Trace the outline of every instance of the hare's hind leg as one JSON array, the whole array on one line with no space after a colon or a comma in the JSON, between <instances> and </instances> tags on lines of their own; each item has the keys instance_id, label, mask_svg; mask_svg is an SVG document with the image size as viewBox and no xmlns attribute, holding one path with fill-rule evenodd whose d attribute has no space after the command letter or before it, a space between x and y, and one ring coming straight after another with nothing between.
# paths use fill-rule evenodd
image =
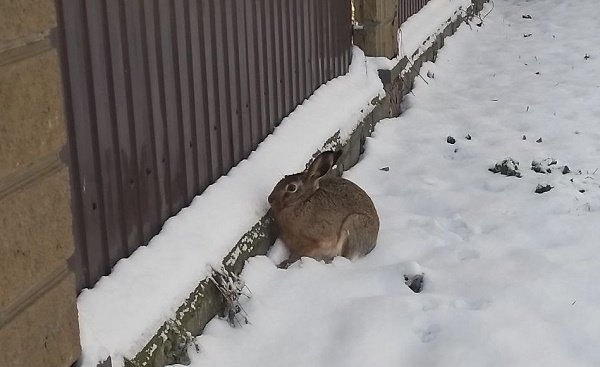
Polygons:
<instances>
[{"instance_id":1,"label":"hare's hind leg","mask_svg":"<svg viewBox=\"0 0 600 367\"><path fill-rule=\"evenodd\" d=\"M367 254L375 247L376 243L379 224L373 217L362 214L351 214L345 219L340 232L340 239L346 238L341 249L341 254L342 256L352 260Z\"/></svg>"}]
</instances>

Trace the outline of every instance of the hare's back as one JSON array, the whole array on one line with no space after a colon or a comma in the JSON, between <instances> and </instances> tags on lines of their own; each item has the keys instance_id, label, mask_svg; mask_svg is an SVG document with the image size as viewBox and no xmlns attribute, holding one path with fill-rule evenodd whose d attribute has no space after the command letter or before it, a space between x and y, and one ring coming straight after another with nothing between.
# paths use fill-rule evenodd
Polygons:
<instances>
[{"instance_id":1,"label":"hare's back","mask_svg":"<svg viewBox=\"0 0 600 367\"><path fill-rule=\"evenodd\" d=\"M319 187L330 200L327 200L328 203L335 205L339 208L343 208L350 213L376 214L376 210L372 201L366 192L356 184L346 179L338 177L328 177L322 179L319 183Z\"/></svg>"}]
</instances>

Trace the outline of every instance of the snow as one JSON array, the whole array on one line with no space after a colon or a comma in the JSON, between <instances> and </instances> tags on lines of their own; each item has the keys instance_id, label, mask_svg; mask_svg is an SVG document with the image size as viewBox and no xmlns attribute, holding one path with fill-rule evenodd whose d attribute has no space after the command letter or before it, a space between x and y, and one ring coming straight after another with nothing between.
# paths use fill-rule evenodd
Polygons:
<instances>
[{"instance_id":1,"label":"snow","mask_svg":"<svg viewBox=\"0 0 600 367\"><path fill-rule=\"evenodd\" d=\"M272 188L285 172L301 171L312 154L322 147L323 143L340 129L340 139L346 139L356 126L373 108L370 101L384 93L376 70L366 63L364 53L355 48L349 73L324 84L307 100L284 119L273 135L269 136L249 157L193 200L192 204L166 222L161 232L151 240L148 246L139 248L129 258L120 260L114 268L111 275L103 278L91 289L84 290L78 298L79 321L81 333L82 357L80 362L81 366L94 366L111 355L114 366L121 365L123 357L132 357L144 346L167 319L175 317L176 310L202 280L209 274L210 266L217 268L223 259L240 238L266 213L268 206L266 199Z\"/></svg>"},{"instance_id":2,"label":"snow","mask_svg":"<svg viewBox=\"0 0 600 367\"><path fill-rule=\"evenodd\" d=\"M284 271L274 266L283 253L280 242L267 257L251 258L242 275L252 294L241 302L250 323L233 329L224 320L214 319L196 341L200 352L190 349L192 366L434 366L439 367L600 366L600 288L596 283L600 276L600 123L600 52L600 11L595 0L562 1L558 0L494 0L493 9L481 27L462 25L456 35L446 40L435 64L427 63L421 73L429 84L417 78L413 94L406 97L402 116L379 123L360 163L344 175L364 188L372 197L380 214L381 228L377 247L366 257L353 262L338 257L329 265L305 258ZM492 173L488 169L509 156L520 163L521 178ZM404 283L404 276L424 273L423 292L414 294ZM532 161L541 162L552 172L539 174L530 169ZM538 184L550 184L554 189L540 195L534 192ZM447 144L447 136L455 137L455 144ZM572 173L561 173L566 164ZM493 8L489 3L483 13Z\"/></svg>"}]
</instances>

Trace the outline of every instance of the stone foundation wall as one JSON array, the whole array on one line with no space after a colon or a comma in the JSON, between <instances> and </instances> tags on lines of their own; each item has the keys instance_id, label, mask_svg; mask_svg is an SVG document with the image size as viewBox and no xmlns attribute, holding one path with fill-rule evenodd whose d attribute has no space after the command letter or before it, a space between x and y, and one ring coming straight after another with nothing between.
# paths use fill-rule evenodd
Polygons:
<instances>
[{"instance_id":1,"label":"stone foundation wall","mask_svg":"<svg viewBox=\"0 0 600 367\"><path fill-rule=\"evenodd\" d=\"M66 144L66 129L62 113L59 61L55 38L56 21L54 0L1 0L0 23L0 365L5 367L72 366L79 354L79 339L74 279L66 262L73 252L69 174L63 158Z\"/></svg>"}]
</instances>

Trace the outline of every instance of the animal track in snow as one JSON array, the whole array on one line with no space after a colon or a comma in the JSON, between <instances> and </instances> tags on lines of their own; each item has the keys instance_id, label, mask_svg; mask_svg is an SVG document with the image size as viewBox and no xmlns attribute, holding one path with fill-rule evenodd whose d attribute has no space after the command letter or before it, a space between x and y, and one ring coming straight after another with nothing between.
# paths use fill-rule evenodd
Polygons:
<instances>
[{"instance_id":1,"label":"animal track in snow","mask_svg":"<svg viewBox=\"0 0 600 367\"><path fill-rule=\"evenodd\" d=\"M429 325L423 329L417 330L416 334L417 333L423 343L429 343L435 340L440 332L441 330L440 326L433 324L434 325Z\"/></svg>"},{"instance_id":2,"label":"animal track in snow","mask_svg":"<svg viewBox=\"0 0 600 367\"><path fill-rule=\"evenodd\" d=\"M465 261L479 259L480 255L479 251L478 250L470 249L464 249L457 252L457 259L461 261Z\"/></svg>"}]
</instances>

